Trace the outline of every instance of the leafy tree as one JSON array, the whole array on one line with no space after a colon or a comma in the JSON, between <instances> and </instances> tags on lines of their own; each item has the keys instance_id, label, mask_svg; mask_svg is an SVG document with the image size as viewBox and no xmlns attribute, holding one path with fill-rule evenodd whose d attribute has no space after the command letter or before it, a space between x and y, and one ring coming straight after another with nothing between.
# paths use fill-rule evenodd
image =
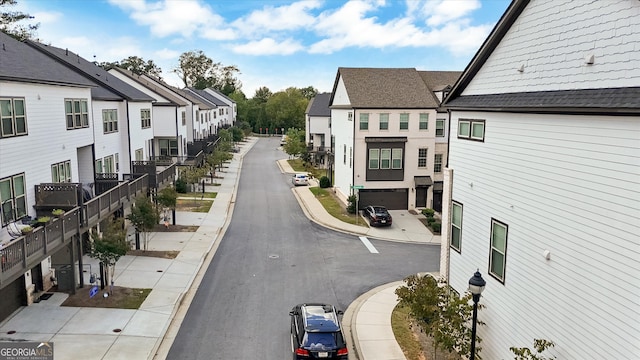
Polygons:
<instances>
[{"instance_id":1,"label":"leafy tree","mask_svg":"<svg viewBox=\"0 0 640 360\"><path fill-rule=\"evenodd\" d=\"M160 215L158 209L147 195L137 197L131 209L131 213L126 217L135 227L137 232L142 233L144 238L143 246L143 250L147 251L148 243L148 233L159 223Z\"/></svg>"},{"instance_id":2,"label":"leafy tree","mask_svg":"<svg viewBox=\"0 0 640 360\"><path fill-rule=\"evenodd\" d=\"M300 89L302 96L309 100L313 99L318 93L318 90L311 86L308 86L308 87Z\"/></svg>"},{"instance_id":3,"label":"leafy tree","mask_svg":"<svg viewBox=\"0 0 640 360\"><path fill-rule=\"evenodd\" d=\"M401 302L409 307L412 316L427 335L431 336L434 341L434 347L450 352L456 352L464 357L470 355L472 313L473 307L471 300L472 296L469 292L462 297L454 296L449 286L442 280L438 281L431 276L422 276L412 275L405 279L406 285L395 290ZM476 358L481 359L479 355L481 348L476 345ZM476 335L476 344L481 343L481 339ZM477 324L484 325L479 320Z\"/></svg>"},{"instance_id":4,"label":"leafy tree","mask_svg":"<svg viewBox=\"0 0 640 360\"><path fill-rule=\"evenodd\" d=\"M284 91L278 92L272 95L268 100L266 104L266 110L268 118L270 121L269 128L305 128L305 124L304 120L306 108L309 102L303 95L299 88L290 87Z\"/></svg>"},{"instance_id":5,"label":"leafy tree","mask_svg":"<svg viewBox=\"0 0 640 360\"><path fill-rule=\"evenodd\" d=\"M556 359L556 356L546 357L540 354L555 345L556 344L552 341L541 339L534 339L534 348L536 352L535 354L528 348L525 347L523 348L510 347L510 350L516 355L515 360L549 360Z\"/></svg>"},{"instance_id":6,"label":"leafy tree","mask_svg":"<svg viewBox=\"0 0 640 360\"><path fill-rule=\"evenodd\" d=\"M179 56L179 66L173 70L179 75L186 87L194 87L198 89L204 89L210 87L219 90L226 95L233 93L241 88L241 83L236 77L236 73L239 73L239 69L234 65L223 66L221 63L216 63L210 58L205 55L203 51L199 50L185 52Z\"/></svg>"},{"instance_id":7,"label":"leafy tree","mask_svg":"<svg viewBox=\"0 0 640 360\"><path fill-rule=\"evenodd\" d=\"M196 184L199 184L202 178L206 176L206 169L202 167L188 166L190 167L184 167L180 169L179 179L180 178L187 182L186 183L191 185L195 192Z\"/></svg>"},{"instance_id":8,"label":"leafy tree","mask_svg":"<svg viewBox=\"0 0 640 360\"><path fill-rule=\"evenodd\" d=\"M24 20L33 19L34 17L26 13L18 11L10 11L9 8L17 4L17 0L0 0L0 31L19 40L31 39L35 37L35 33L40 25L40 23L23 25L18 23Z\"/></svg>"},{"instance_id":9,"label":"leafy tree","mask_svg":"<svg viewBox=\"0 0 640 360\"><path fill-rule=\"evenodd\" d=\"M263 87L258 88L255 92L253 99L260 103L266 103L273 94L272 93L268 88L263 86Z\"/></svg>"},{"instance_id":10,"label":"leafy tree","mask_svg":"<svg viewBox=\"0 0 640 360\"><path fill-rule=\"evenodd\" d=\"M174 211L176 207L177 203L177 196L178 198L177 192L175 188L170 186L171 187L166 187L160 190L156 198L158 205L162 207L164 212L168 209ZM166 218L166 212L165 215Z\"/></svg>"},{"instance_id":11,"label":"leafy tree","mask_svg":"<svg viewBox=\"0 0 640 360\"><path fill-rule=\"evenodd\" d=\"M347 197L347 207L346 209L348 213L352 214L356 214L357 212L356 206L358 200L356 195L349 195L351 196Z\"/></svg>"},{"instance_id":12,"label":"leafy tree","mask_svg":"<svg viewBox=\"0 0 640 360\"><path fill-rule=\"evenodd\" d=\"M135 74L142 75L148 75L157 79L161 79L162 69L155 64L152 59L146 61L142 58L137 56L129 56L129 57L120 61L116 66L130 71Z\"/></svg>"},{"instance_id":13,"label":"leafy tree","mask_svg":"<svg viewBox=\"0 0 640 360\"><path fill-rule=\"evenodd\" d=\"M305 140L305 132L302 130L294 128L289 128L287 132L287 136L285 145L283 147L284 151L291 156L298 156L306 151Z\"/></svg>"},{"instance_id":14,"label":"leafy tree","mask_svg":"<svg viewBox=\"0 0 640 360\"><path fill-rule=\"evenodd\" d=\"M239 142L243 140L244 138L244 133L240 127L233 126L235 127L230 128L232 135L232 140L235 142Z\"/></svg>"},{"instance_id":15,"label":"leafy tree","mask_svg":"<svg viewBox=\"0 0 640 360\"><path fill-rule=\"evenodd\" d=\"M115 274L115 266L118 260L127 253L130 248L130 244L126 241L126 231L123 218L117 218L106 221L106 226L101 233L95 232L90 233L92 241L89 256L98 260L106 267L106 282L110 284Z\"/></svg>"}]
</instances>

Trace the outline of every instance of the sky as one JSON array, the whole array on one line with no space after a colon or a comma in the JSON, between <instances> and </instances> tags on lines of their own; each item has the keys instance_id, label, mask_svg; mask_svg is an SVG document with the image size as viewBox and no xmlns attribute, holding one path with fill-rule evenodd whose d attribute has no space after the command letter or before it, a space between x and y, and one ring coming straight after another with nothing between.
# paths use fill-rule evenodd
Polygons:
<instances>
[{"instance_id":1,"label":"sky","mask_svg":"<svg viewBox=\"0 0 640 360\"><path fill-rule=\"evenodd\" d=\"M162 77L169 84L180 87L185 86L173 70L177 67L180 54L198 49L222 66L235 65L241 70L237 77L242 84L242 90L248 98L253 97L257 88L266 87L273 93L292 87L303 88L312 86L321 92L331 92L338 67L413 68L420 70L444 70L463 71L509 5L510 0L314 0L296 1L274 0L19 0L10 10L32 14L31 23L40 23L35 37L43 43L70 50L91 61L112 62L135 56L152 61L162 68Z\"/></svg>"}]
</instances>

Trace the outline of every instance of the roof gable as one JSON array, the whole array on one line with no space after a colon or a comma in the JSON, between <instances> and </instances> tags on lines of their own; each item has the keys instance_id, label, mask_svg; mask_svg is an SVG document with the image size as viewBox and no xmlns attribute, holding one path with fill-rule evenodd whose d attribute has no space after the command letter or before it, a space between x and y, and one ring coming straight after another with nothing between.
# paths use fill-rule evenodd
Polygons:
<instances>
[{"instance_id":1,"label":"roof gable","mask_svg":"<svg viewBox=\"0 0 640 360\"><path fill-rule=\"evenodd\" d=\"M329 102L331 98L331 93L319 93L310 101L309 106L307 113L309 116L326 117L331 117L331 110L329 107Z\"/></svg>"}]
</instances>

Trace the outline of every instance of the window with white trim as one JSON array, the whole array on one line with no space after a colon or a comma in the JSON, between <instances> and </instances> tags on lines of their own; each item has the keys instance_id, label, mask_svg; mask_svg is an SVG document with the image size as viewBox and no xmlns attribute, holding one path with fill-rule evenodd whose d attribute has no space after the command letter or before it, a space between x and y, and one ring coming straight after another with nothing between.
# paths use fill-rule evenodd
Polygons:
<instances>
[{"instance_id":1,"label":"window with white trim","mask_svg":"<svg viewBox=\"0 0 640 360\"><path fill-rule=\"evenodd\" d=\"M360 113L359 116L359 129L362 130L368 130L369 116L369 114L367 113Z\"/></svg>"},{"instance_id":2,"label":"window with white trim","mask_svg":"<svg viewBox=\"0 0 640 360\"><path fill-rule=\"evenodd\" d=\"M143 148L140 148L135 150L135 160L138 161L143 161L144 159L144 152Z\"/></svg>"},{"instance_id":3,"label":"window with white trim","mask_svg":"<svg viewBox=\"0 0 640 360\"><path fill-rule=\"evenodd\" d=\"M445 137L445 119L437 119L436 121L436 125L435 136L438 137Z\"/></svg>"},{"instance_id":4,"label":"window with white trim","mask_svg":"<svg viewBox=\"0 0 640 360\"><path fill-rule=\"evenodd\" d=\"M119 153L115 153L114 155L115 171L115 172L119 172Z\"/></svg>"},{"instance_id":5,"label":"window with white trim","mask_svg":"<svg viewBox=\"0 0 640 360\"><path fill-rule=\"evenodd\" d=\"M426 168L427 166L427 159L428 149L426 148L422 148L418 149L418 168Z\"/></svg>"},{"instance_id":6,"label":"window with white trim","mask_svg":"<svg viewBox=\"0 0 640 360\"><path fill-rule=\"evenodd\" d=\"M151 127L151 110L149 109L141 109L140 113L141 115L141 128L145 129Z\"/></svg>"},{"instance_id":7,"label":"window with white trim","mask_svg":"<svg viewBox=\"0 0 640 360\"><path fill-rule=\"evenodd\" d=\"M461 250L461 235L462 227L463 205L455 201L452 201L451 226L451 230L450 239L449 243L450 247L460 252Z\"/></svg>"},{"instance_id":8,"label":"window with white trim","mask_svg":"<svg viewBox=\"0 0 640 360\"><path fill-rule=\"evenodd\" d=\"M27 135L27 128L25 106L25 98L0 98L0 137L4 138L22 135Z\"/></svg>"},{"instance_id":9,"label":"window with white trim","mask_svg":"<svg viewBox=\"0 0 640 360\"><path fill-rule=\"evenodd\" d=\"M504 282L505 277L506 257L507 245L508 229L507 225L497 220L492 218L491 222L491 249L489 263L489 273L499 281Z\"/></svg>"},{"instance_id":10,"label":"window with white trim","mask_svg":"<svg viewBox=\"0 0 640 360\"><path fill-rule=\"evenodd\" d=\"M409 126L409 114L407 113L401 113L400 116L399 129L402 130L408 130Z\"/></svg>"},{"instance_id":11,"label":"window with white trim","mask_svg":"<svg viewBox=\"0 0 640 360\"><path fill-rule=\"evenodd\" d=\"M393 148L391 152L392 154L392 162L391 160L392 165L392 169L402 169L402 151L404 151L400 148Z\"/></svg>"},{"instance_id":12,"label":"window with white trim","mask_svg":"<svg viewBox=\"0 0 640 360\"><path fill-rule=\"evenodd\" d=\"M426 113L423 113L419 114L419 130L428 130L428 114Z\"/></svg>"},{"instance_id":13,"label":"window with white trim","mask_svg":"<svg viewBox=\"0 0 640 360\"><path fill-rule=\"evenodd\" d=\"M55 183L67 182L71 182L71 164L70 160L54 164L51 166L52 182Z\"/></svg>"},{"instance_id":14,"label":"window with white trim","mask_svg":"<svg viewBox=\"0 0 640 360\"><path fill-rule=\"evenodd\" d=\"M390 169L391 167L391 149L381 149L380 158L380 169Z\"/></svg>"},{"instance_id":15,"label":"window with white trim","mask_svg":"<svg viewBox=\"0 0 640 360\"><path fill-rule=\"evenodd\" d=\"M159 139L158 141L160 153L161 156L177 156L178 154L178 144L177 140L173 139Z\"/></svg>"},{"instance_id":16,"label":"window with white trim","mask_svg":"<svg viewBox=\"0 0 640 360\"><path fill-rule=\"evenodd\" d=\"M108 156L103 159L103 169L105 173L114 173L114 165L113 156Z\"/></svg>"},{"instance_id":17,"label":"window with white trim","mask_svg":"<svg viewBox=\"0 0 640 360\"><path fill-rule=\"evenodd\" d=\"M459 119L458 124L458 138L465 139L475 140L480 141L484 141L485 120L465 119Z\"/></svg>"},{"instance_id":18,"label":"window with white trim","mask_svg":"<svg viewBox=\"0 0 640 360\"><path fill-rule=\"evenodd\" d=\"M389 114L387 113L383 113L379 114L379 129L382 130L388 130L389 126Z\"/></svg>"},{"instance_id":19,"label":"window with white trim","mask_svg":"<svg viewBox=\"0 0 640 360\"><path fill-rule=\"evenodd\" d=\"M442 172L442 168L443 154L435 154L434 157L434 173L438 173Z\"/></svg>"},{"instance_id":20,"label":"window with white trim","mask_svg":"<svg viewBox=\"0 0 640 360\"><path fill-rule=\"evenodd\" d=\"M27 215L26 208L26 185L24 172L22 173L0 179L0 209L2 226L4 226Z\"/></svg>"},{"instance_id":21,"label":"window with white trim","mask_svg":"<svg viewBox=\"0 0 640 360\"><path fill-rule=\"evenodd\" d=\"M369 169L379 169L379 159L380 149L375 148L377 149L369 149Z\"/></svg>"},{"instance_id":22,"label":"window with white trim","mask_svg":"<svg viewBox=\"0 0 640 360\"><path fill-rule=\"evenodd\" d=\"M118 126L117 109L102 109L103 126L103 130L104 134L113 133L118 132Z\"/></svg>"},{"instance_id":23,"label":"window with white trim","mask_svg":"<svg viewBox=\"0 0 640 360\"><path fill-rule=\"evenodd\" d=\"M103 168L102 159L98 159L96 160L95 161L95 170L96 174L103 173Z\"/></svg>"},{"instance_id":24,"label":"window with white trim","mask_svg":"<svg viewBox=\"0 0 640 360\"><path fill-rule=\"evenodd\" d=\"M65 111L67 130L85 128L89 127L88 102L86 99L65 99Z\"/></svg>"}]
</instances>

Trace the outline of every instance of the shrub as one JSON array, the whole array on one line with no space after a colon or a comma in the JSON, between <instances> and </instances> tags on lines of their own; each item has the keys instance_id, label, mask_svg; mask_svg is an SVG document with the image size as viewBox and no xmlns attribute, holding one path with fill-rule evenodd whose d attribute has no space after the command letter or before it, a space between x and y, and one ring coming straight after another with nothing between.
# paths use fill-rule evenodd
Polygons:
<instances>
[{"instance_id":1,"label":"shrub","mask_svg":"<svg viewBox=\"0 0 640 360\"><path fill-rule=\"evenodd\" d=\"M357 197L356 195L352 195L347 198L348 203L347 208L347 212L351 214L355 214L357 211L356 207Z\"/></svg>"},{"instance_id":2,"label":"shrub","mask_svg":"<svg viewBox=\"0 0 640 360\"><path fill-rule=\"evenodd\" d=\"M187 193L187 184L185 180L181 178L178 178L175 183L175 188L178 193Z\"/></svg>"},{"instance_id":3,"label":"shrub","mask_svg":"<svg viewBox=\"0 0 640 360\"><path fill-rule=\"evenodd\" d=\"M436 221L436 219L432 217L428 217L427 220L427 224L428 222L429 226L432 226Z\"/></svg>"},{"instance_id":4,"label":"shrub","mask_svg":"<svg viewBox=\"0 0 640 360\"><path fill-rule=\"evenodd\" d=\"M421 213L427 217L433 217L435 213L436 212L432 209L423 209Z\"/></svg>"},{"instance_id":5,"label":"shrub","mask_svg":"<svg viewBox=\"0 0 640 360\"><path fill-rule=\"evenodd\" d=\"M430 225L432 229L435 233L440 233L441 231L441 223L439 222L434 222L434 223Z\"/></svg>"},{"instance_id":6,"label":"shrub","mask_svg":"<svg viewBox=\"0 0 640 360\"><path fill-rule=\"evenodd\" d=\"M326 176L322 176L319 180L319 184L320 188L327 188L331 186L331 184L330 179Z\"/></svg>"}]
</instances>

